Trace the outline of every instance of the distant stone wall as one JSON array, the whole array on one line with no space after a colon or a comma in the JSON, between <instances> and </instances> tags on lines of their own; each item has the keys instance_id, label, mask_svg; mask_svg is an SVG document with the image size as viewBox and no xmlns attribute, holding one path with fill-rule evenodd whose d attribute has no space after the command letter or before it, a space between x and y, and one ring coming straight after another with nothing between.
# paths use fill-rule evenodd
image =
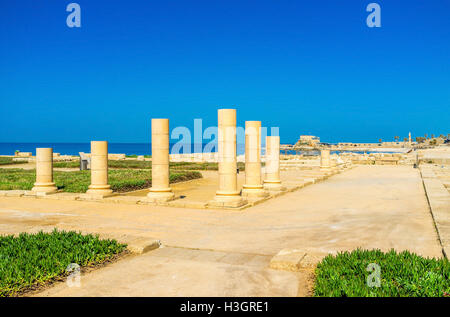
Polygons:
<instances>
[{"instance_id":1,"label":"distant stone wall","mask_svg":"<svg viewBox=\"0 0 450 317\"><path fill-rule=\"evenodd\" d=\"M118 154L108 153L108 159L113 160L125 160L126 156L125 154Z\"/></svg>"},{"instance_id":2,"label":"distant stone wall","mask_svg":"<svg viewBox=\"0 0 450 317\"><path fill-rule=\"evenodd\" d=\"M423 150L419 150L417 156L419 163L439 164L442 165L450 165L450 146L444 145L443 145L430 149Z\"/></svg>"},{"instance_id":3,"label":"distant stone wall","mask_svg":"<svg viewBox=\"0 0 450 317\"><path fill-rule=\"evenodd\" d=\"M450 165L450 158L429 158L424 157L426 158L420 158L419 161L419 165L420 163L433 164L446 165Z\"/></svg>"},{"instance_id":4,"label":"distant stone wall","mask_svg":"<svg viewBox=\"0 0 450 317\"><path fill-rule=\"evenodd\" d=\"M15 156L20 157L31 157L32 155L32 153L30 152L17 152L16 151Z\"/></svg>"}]
</instances>

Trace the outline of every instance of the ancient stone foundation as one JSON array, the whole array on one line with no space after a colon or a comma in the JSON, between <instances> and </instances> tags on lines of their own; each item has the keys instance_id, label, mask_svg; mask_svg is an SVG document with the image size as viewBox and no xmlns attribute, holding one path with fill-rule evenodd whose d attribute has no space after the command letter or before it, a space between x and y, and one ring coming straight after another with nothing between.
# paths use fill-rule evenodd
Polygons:
<instances>
[{"instance_id":1,"label":"ancient stone foundation","mask_svg":"<svg viewBox=\"0 0 450 317\"><path fill-rule=\"evenodd\" d=\"M32 190L34 192L49 193L56 192L57 188L53 180L53 148L36 148L36 181Z\"/></svg>"},{"instance_id":2,"label":"ancient stone foundation","mask_svg":"<svg viewBox=\"0 0 450 317\"><path fill-rule=\"evenodd\" d=\"M242 190L242 195L250 197L264 197L270 195L263 187L261 175L261 121L246 121L245 124L245 183Z\"/></svg>"},{"instance_id":3,"label":"ancient stone foundation","mask_svg":"<svg viewBox=\"0 0 450 317\"><path fill-rule=\"evenodd\" d=\"M169 185L169 119L152 119L151 127L152 131L152 187L151 187L146 200L150 202L166 202L174 199L175 195Z\"/></svg>"}]
</instances>

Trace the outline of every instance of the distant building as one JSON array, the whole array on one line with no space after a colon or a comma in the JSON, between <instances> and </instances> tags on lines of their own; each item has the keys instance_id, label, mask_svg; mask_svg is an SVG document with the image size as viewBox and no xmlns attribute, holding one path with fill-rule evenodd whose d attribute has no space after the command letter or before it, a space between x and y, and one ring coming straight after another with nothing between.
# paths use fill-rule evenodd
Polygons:
<instances>
[{"instance_id":1,"label":"distant building","mask_svg":"<svg viewBox=\"0 0 450 317\"><path fill-rule=\"evenodd\" d=\"M314 146L320 143L320 138L316 136L310 135L300 135L300 137L298 141L297 140L297 144L307 145L312 146Z\"/></svg>"},{"instance_id":2,"label":"distant building","mask_svg":"<svg viewBox=\"0 0 450 317\"><path fill-rule=\"evenodd\" d=\"M415 143L414 142L402 141L395 141L393 142L370 143L363 143L343 142L339 142L338 145L340 147L354 147L359 148L357 147L365 148L386 147L406 147L410 146Z\"/></svg>"},{"instance_id":3,"label":"distant building","mask_svg":"<svg viewBox=\"0 0 450 317\"><path fill-rule=\"evenodd\" d=\"M340 142L339 141L338 146L343 147L366 147L370 148L374 147L381 146L381 143L362 143L344 142Z\"/></svg>"}]
</instances>

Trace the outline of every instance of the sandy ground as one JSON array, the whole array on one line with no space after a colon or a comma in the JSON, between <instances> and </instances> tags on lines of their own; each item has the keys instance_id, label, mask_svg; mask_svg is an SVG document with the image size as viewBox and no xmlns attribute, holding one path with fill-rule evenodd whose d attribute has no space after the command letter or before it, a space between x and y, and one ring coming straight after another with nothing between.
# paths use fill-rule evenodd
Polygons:
<instances>
[{"instance_id":1,"label":"sandy ground","mask_svg":"<svg viewBox=\"0 0 450 317\"><path fill-rule=\"evenodd\" d=\"M63 282L43 292L39 296L279 296L308 295L309 272L296 273L272 270L267 268L270 258L284 248L292 248L321 253L355 249L356 247L404 250L410 250L427 257L441 257L442 253L427 204L421 179L418 170L408 166L360 166L332 177L325 181L279 197L253 207L239 211L202 210L138 205L109 204L92 202L54 201L28 198L0 197L0 233L16 233L22 231L50 230L54 227L103 233L118 237L125 234L159 238L165 247L140 256L130 257L106 267L82 276L82 288L68 288Z\"/></svg>"}]
</instances>

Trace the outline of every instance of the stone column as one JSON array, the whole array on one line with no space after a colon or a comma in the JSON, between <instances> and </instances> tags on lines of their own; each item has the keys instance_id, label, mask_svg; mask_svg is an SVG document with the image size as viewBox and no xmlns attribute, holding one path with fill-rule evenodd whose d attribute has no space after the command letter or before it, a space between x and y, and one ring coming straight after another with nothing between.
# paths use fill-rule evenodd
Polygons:
<instances>
[{"instance_id":1,"label":"stone column","mask_svg":"<svg viewBox=\"0 0 450 317\"><path fill-rule=\"evenodd\" d=\"M214 200L219 205L223 204L226 207L239 207L246 203L242 198L237 187L237 169L236 146L236 109L218 109L218 148L219 182L219 187Z\"/></svg>"},{"instance_id":2,"label":"stone column","mask_svg":"<svg viewBox=\"0 0 450 317\"><path fill-rule=\"evenodd\" d=\"M331 170L330 155L330 150L321 150L320 167L320 169L325 171L329 171Z\"/></svg>"},{"instance_id":3,"label":"stone column","mask_svg":"<svg viewBox=\"0 0 450 317\"><path fill-rule=\"evenodd\" d=\"M112 190L108 184L108 141L91 141L91 161L90 165L91 169L91 185L86 193L92 195L107 196L112 194Z\"/></svg>"},{"instance_id":4,"label":"stone column","mask_svg":"<svg viewBox=\"0 0 450 317\"><path fill-rule=\"evenodd\" d=\"M261 197L267 196L268 192L264 190L261 177L261 121L246 121L245 124L245 183L243 186L242 195L248 196Z\"/></svg>"},{"instance_id":5,"label":"stone column","mask_svg":"<svg viewBox=\"0 0 450 317\"><path fill-rule=\"evenodd\" d=\"M36 181L32 190L34 192L51 193L57 191L57 187L53 181L53 148L36 148Z\"/></svg>"},{"instance_id":6,"label":"stone column","mask_svg":"<svg viewBox=\"0 0 450 317\"><path fill-rule=\"evenodd\" d=\"M157 202L163 202L175 199L174 198L174 194L169 186L169 119L152 119L151 125L152 137L151 141L152 145L152 186L147 196L147 200Z\"/></svg>"},{"instance_id":7,"label":"stone column","mask_svg":"<svg viewBox=\"0 0 450 317\"><path fill-rule=\"evenodd\" d=\"M281 184L280 173L280 136L266 136L266 151L265 160L266 158L265 173L264 188L271 190L284 190Z\"/></svg>"},{"instance_id":8,"label":"stone column","mask_svg":"<svg viewBox=\"0 0 450 317\"><path fill-rule=\"evenodd\" d=\"M335 170L337 166L336 156L331 154L331 150L329 150L330 154L329 156L330 166L332 170Z\"/></svg>"}]
</instances>

